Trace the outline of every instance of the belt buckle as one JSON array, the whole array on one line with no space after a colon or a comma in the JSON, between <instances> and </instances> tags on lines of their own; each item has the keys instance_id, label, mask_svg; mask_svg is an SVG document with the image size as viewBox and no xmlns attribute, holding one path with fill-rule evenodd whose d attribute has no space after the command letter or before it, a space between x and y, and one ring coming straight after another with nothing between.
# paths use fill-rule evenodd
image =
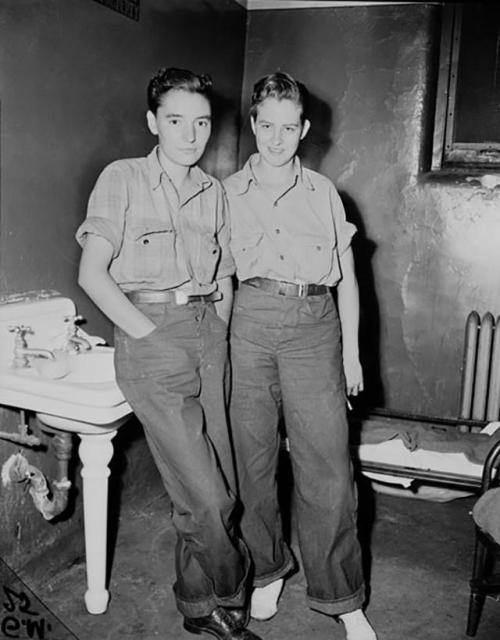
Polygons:
<instances>
[{"instance_id":1,"label":"belt buckle","mask_svg":"<svg viewBox=\"0 0 500 640\"><path fill-rule=\"evenodd\" d=\"M174 292L174 296L175 302L178 305L183 305L187 304L189 300L189 296L183 291L178 290Z\"/></svg>"},{"instance_id":2,"label":"belt buckle","mask_svg":"<svg viewBox=\"0 0 500 640\"><path fill-rule=\"evenodd\" d=\"M303 284L303 283L297 285L298 289L298 296L301 297L305 297L305 296L307 292L307 284Z\"/></svg>"}]
</instances>

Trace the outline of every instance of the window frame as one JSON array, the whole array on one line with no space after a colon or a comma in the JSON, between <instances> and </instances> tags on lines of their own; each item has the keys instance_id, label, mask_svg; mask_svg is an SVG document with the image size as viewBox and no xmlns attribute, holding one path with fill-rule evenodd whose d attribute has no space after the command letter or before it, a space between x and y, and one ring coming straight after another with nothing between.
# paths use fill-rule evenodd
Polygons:
<instances>
[{"instance_id":1,"label":"window frame","mask_svg":"<svg viewBox=\"0 0 500 640\"><path fill-rule=\"evenodd\" d=\"M491 141L468 143L455 140L454 136L458 79L458 69L460 53L460 45L462 25L463 3L445 3L443 7L439 61L439 67L436 98L431 166L431 171L435 172L451 170L474 170L484 173L485 169L500 168L500 142Z\"/></svg>"}]
</instances>

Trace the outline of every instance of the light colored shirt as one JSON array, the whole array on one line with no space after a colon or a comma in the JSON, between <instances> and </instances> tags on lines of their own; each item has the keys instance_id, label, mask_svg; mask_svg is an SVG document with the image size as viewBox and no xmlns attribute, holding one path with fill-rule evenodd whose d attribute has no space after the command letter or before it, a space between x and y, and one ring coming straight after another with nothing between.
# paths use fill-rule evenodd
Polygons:
<instances>
[{"instance_id":1,"label":"light colored shirt","mask_svg":"<svg viewBox=\"0 0 500 640\"><path fill-rule=\"evenodd\" d=\"M297 283L335 285L342 277L339 259L349 246L357 228L346 220L344 207L336 189L328 178L302 166L297 157L294 162L294 179L277 197L269 193L257 179L252 167L258 158L258 154L253 154L242 169L223 181L229 204L231 227L230 248L236 264L236 273L240 281L257 276Z\"/></svg>"},{"instance_id":2,"label":"light colored shirt","mask_svg":"<svg viewBox=\"0 0 500 640\"><path fill-rule=\"evenodd\" d=\"M158 146L147 157L118 160L107 166L100 175L90 196L86 219L77 230L76 238L83 247L88 234L96 234L106 239L113 246L113 255L109 270L110 274L123 291L142 289L162 290L180 288L190 293L202 294L209 293L216 288L215 280L232 275L236 269L228 248L229 228L226 218L227 203L220 182L196 167L191 170L192 186L180 202L174 186L158 160Z\"/></svg>"}]
</instances>

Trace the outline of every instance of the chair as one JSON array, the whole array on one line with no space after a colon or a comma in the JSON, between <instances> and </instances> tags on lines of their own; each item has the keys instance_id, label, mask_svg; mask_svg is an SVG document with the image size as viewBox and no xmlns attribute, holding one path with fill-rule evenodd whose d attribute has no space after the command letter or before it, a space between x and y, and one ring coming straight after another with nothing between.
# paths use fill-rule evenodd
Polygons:
<instances>
[{"instance_id":1,"label":"chair","mask_svg":"<svg viewBox=\"0 0 500 640\"><path fill-rule=\"evenodd\" d=\"M494 573L496 559L500 559L500 541L493 538L489 533L479 526L475 519L475 549L472 576L470 583L470 595L467 627L466 632L468 636L474 636L477 631L480 616L486 596L500 596L500 573ZM498 483L495 479L496 469L500 463L500 442L497 442L492 448L487 456L483 470L480 498Z\"/></svg>"}]
</instances>

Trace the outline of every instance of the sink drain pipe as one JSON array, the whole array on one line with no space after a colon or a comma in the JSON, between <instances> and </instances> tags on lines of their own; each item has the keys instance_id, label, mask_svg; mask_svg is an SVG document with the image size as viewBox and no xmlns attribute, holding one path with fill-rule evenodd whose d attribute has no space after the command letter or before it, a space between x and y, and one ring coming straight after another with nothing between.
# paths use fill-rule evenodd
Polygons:
<instances>
[{"instance_id":1,"label":"sink drain pipe","mask_svg":"<svg viewBox=\"0 0 500 640\"><path fill-rule=\"evenodd\" d=\"M23 454L13 454L2 467L2 479L4 486L14 482L26 482L29 488L29 492L37 509L47 521L59 515L66 509L68 503L69 491L71 487L71 483L68 478L68 466L73 446L71 433L60 432L53 436L53 441L56 459L58 460L58 471L57 478L50 487L43 473L36 467L30 464Z\"/></svg>"}]
</instances>

